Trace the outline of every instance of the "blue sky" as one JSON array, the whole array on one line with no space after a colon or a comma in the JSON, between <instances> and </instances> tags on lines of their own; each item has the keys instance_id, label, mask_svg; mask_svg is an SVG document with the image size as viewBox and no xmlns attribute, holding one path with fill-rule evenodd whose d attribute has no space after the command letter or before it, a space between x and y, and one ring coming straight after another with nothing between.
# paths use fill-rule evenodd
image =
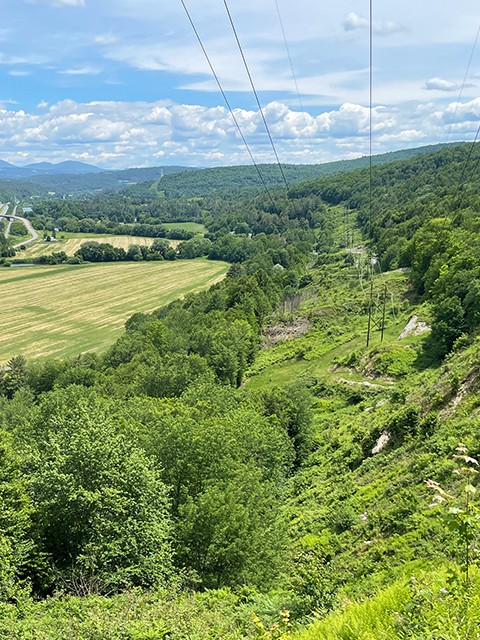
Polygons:
<instances>
[{"instance_id":1,"label":"blue sky","mask_svg":"<svg viewBox=\"0 0 480 640\"><path fill-rule=\"evenodd\" d=\"M0 159L19 164L41 161L79 160L107 168L176 164L202 166L248 163L249 159L206 63L179 0L0 0ZM275 0L229 0L229 5L282 162L319 162L359 156L368 152L368 0L338 0L334 3L309 0L278 0L304 110L300 108L277 14ZM480 21L480 5L475 0L458 0L454 3L429 0L376 0L374 20L374 152L380 152L438 142L473 139L480 119L480 42L475 53L467 82L458 105L459 92ZM185 0L257 161L270 163L274 158L221 0Z\"/></svg>"}]
</instances>

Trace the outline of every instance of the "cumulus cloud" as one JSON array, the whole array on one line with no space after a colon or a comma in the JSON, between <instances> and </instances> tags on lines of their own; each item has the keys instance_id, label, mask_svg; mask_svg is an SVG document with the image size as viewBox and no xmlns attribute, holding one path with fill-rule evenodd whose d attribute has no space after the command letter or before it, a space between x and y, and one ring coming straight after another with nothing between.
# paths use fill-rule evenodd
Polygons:
<instances>
[{"instance_id":1,"label":"cumulus cloud","mask_svg":"<svg viewBox=\"0 0 480 640\"><path fill-rule=\"evenodd\" d=\"M343 22L343 27L345 31L356 31L369 29L369 20L354 12L350 12L345 18ZM405 27L401 24L390 21L373 22L373 30L375 34L383 36L389 35L405 31Z\"/></svg>"},{"instance_id":2,"label":"cumulus cloud","mask_svg":"<svg viewBox=\"0 0 480 640\"><path fill-rule=\"evenodd\" d=\"M435 112L436 117L440 120L450 123L453 115L455 115L456 122L453 126L463 130L467 126L474 124L476 129L480 115L480 98L477 98L470 101L463 103L456 102L450 103L444 112L440 111Z\"/></svg>"},{"instance_id":3,"label":"cumulus cloud","mask_svg":"<svg viewBox=\"0 0 480 640\"><path fill-rule=\"evenodd\" d=\"M177 104L168 101L140 102L99 101L83 103L65 100L51 105L41 102L33 112L4 108L0 113L0 155L11 162L51 160L80 159L113 168L161 164L178 164L196 166L248 163L249 158L226 107ZM305 162L333 160L368 153L369 125L369 108L359 104L350 102L316 115L298 112L279 100L264 106L264 112L282 162ZM434 110L413 104L401 109L379 105L372 110L374 151L379 153L408 146L431 143L444 139L456 104L452 103L445 108ZM272 151L258 110L235 109L236 117L258 162L272 162ZM467 138L477 129L480 112L480 98L457 105L455 131Z\"/></svg>"},{"instance_id":4,"label":"cumulus cloud","mask_svg":"<svg viewBox=\"0 0 480 640\"><path fill-rule=\"evenodd\" d=\"M430 91L434 90L439 91L450 92L457 91L459 88L458 84L452 81L437 77L434 77L424 83L424 89Z\"/></svg>"}]
</instances>

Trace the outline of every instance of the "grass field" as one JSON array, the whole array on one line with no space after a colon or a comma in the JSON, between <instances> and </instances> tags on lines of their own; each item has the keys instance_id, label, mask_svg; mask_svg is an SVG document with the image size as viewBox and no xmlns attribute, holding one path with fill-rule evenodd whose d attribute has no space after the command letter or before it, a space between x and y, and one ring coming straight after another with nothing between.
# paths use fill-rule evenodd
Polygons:
<instances>
[{"instance_id":1,"label":"grass field","mask_svg":"<svg viewBox=\"0 0 480 640\"><path fill-rule=\"evenodd\" d=\"M121 333L126 319L136 312L148 312L190 292L197 291L219 281L226 273L228 264L221 262L199 259L188 261L166 262L124 263L19 267L0 270L0 289L2 302L0 316L0 364L15 355L22 354L28 357L57 357L72 356L85 351L106 349Z\"/></svg>"},{"instance_id":2,"label":"grass field","mask_svg":"<svg viewBox=\"0 0 480 640\"><path fill-rule=\"evenodd\" d=\"M156 240L152 238L129 236L116 236L88 234L78 234L78 237L67 237L54 242L46 242L41 238L23 251L19 251L17 257L37 257L43 255L48 255L54 252L63 251L69 256L74 254L80 247L84 243L91 240L101 243L109 243L115 247L127 250L129 246L136 244L142 246L149 246Z\"/></svg>"},{"instance_id":3,"label":"grass field","mask_svg":"<svg viewBox=\"0 0 480 640\"><path fill-rule=\"evenodd\" d=\"M179 222L177 223L162 223L162 226L170 230L177 230L181 229L194 232L199 235L204 235L207 231L206 227L202 224L191 222Z\"/></svg>"}]
</instances>

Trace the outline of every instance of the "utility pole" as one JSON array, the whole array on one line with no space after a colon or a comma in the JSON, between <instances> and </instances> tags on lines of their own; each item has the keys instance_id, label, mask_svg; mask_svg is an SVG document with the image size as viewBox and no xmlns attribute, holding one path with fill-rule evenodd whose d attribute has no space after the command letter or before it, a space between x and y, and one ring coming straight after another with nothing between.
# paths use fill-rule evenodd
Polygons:
<instances>
[{"instance_id":1,"label":"utility pole","mask_svg":"<svg viewBox=\"0 0 480 640\"><path fill-rule=\"evenodd\" d=\"M386 301L387 289L386 285L384 285L383 306L382 314L381 335L381 342L383 342L384 336L385 323L386 307Z\"/></svg>"},{"instance_id":2,"label":"utility pole","mask_svg":"<svg viewBox=\"0 0 480 640\"><path fill-rule=\"evenodd\" d=\"M366 344L367 349L368 347L370 342L371 326L371 321L373 301L373 274L371 274L370 281L370 295L369 299L368 320L367 337Z\"/></svg>"}]
</instances>

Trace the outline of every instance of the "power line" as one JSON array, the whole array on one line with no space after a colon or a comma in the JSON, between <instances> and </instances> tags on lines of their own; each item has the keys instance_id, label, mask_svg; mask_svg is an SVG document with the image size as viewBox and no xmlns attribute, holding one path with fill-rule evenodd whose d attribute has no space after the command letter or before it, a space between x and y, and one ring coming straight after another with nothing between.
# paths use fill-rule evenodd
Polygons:
<instances>
[{"instance_id":1,"label":"power line","mask_svg":"<svg viewBox=\"0 0 480 640\"><path fill-rule=\"evenodd\" d=\"M468 165L470 161L476 144L480 133L480 123L476 132L475 137L470 147L468 155L463 167L462 173L455 193L454 200L456 199L461 189L467 181L464 179Z\"/></svg>"},{"instance_id":2,"label":"power line","mask_svg":"<svg viewBox=\"0 0 480 640\"><path fill-rule=\"evenodd\" d=\"M244 135L226 94L222 86L219 78L216 72L193 20L184 1L185 0L181 0L182 5L189 21L195 34L213 75L215 79L229 111L245 147L257 172L265 190L273 205L275 204L274 200L268 188L264 178L255 160L252 152Z\"/></svg>"},{"instance_id":3,"label":"power line","mask_svg":"<svg viewBox=\"0 0 480 640\"><path fill-rule=\"evenodd\" d=\"M456 104L453 116L449 126L447 137L447 141L449 140L454 122L457 114L459 104L462 97L470 69L473 59L474 54L480 35L480 26L479 24L474 42L470 55L465 74L463 80L458 98Z\"/></svg>"},{"instance_id":4,"label":"power line","mask_svg":"<svg viewBox=\"0 0 480 640\"><path fill-rule=\"evenodd\" d=\"M474 166L470 174L469 181L471 181L474 175L478 168L480 161L480 155L478 155Z\"/></svg>"},{"instance_id":5,"label":"power line","mask_svg":"<svg viewBox=\"0 0 480 640\"><path fill-rule=\"evenodd\" d=\"M257 92L242 48L235 25L226 0L223 0L226 11L235 37L243 61L251 86L252 90L255 96L258 107L274 153L278 165L284 182L287 189L288 189L288 183L283 169L279 159L275 145L266 120L263 109L261 106Z\"/></svg>"},{"instance_id":6,"label":"power line","mask_svg":"<svg viewBox=\"0 0 480 640\"><path fill-rule=\"evenodd\" d=\"M309 131L304 109L300 94L299 88L295 72L289 47L279 6L278 1L279 0L275 0L275 4L280 25L289 62L297 96L302 115L310 146L315 163L317 163L317 160L312 141Z\"/></svg>"},{"instance_id":7,"label":"power line","mask_svg":"<svg viewBox=\"0 0 480 640\"><path fill-rule=\"evenodd\" d=\"M373 120L372 116L373 102L373 0L370 0L369 5L369 207L368 230L369 235L371 235L372 225L373 193L372 185L373 183L372 160L372 146ZM370 342L372 318L373 296L373 270L372 259L370 256L370 289L368 313L368 319L366 345L368 349Z\"/></svg>"},{"instance_id":8,"label":"power line","mask_svg":"<svg viewBox=\"0 0 480 640\"><path fill-rule=\"evenodd\" d=\"M477 158L475 166L468 179L465 178L468 166L471 160L475 146L480 134L480 124L479 124L473 141L470 147L467 158L464 164L454 197L454 202L456 201L462 187L470 180L477 168L480 158ZM449 139L456 116L458 108L466 83L476 48L480 35L480 25L479 25L469 59L459 95L448 131L447 140ZM459 203L460 207L465 192L463 190Z\"/></svg>"},{"instance_id":9,"label":"power line","mask_svg":"<svg viewBox=\"0 0 480 640\"><path fill-rule=\"evenodd\" d=\"M372 156L373 121L373 41L373 0L370 0L369 5L369 226L368 230L371 235L373 200L373 191L372 187L373 181Z\"/></svg>"}]
</instances>

